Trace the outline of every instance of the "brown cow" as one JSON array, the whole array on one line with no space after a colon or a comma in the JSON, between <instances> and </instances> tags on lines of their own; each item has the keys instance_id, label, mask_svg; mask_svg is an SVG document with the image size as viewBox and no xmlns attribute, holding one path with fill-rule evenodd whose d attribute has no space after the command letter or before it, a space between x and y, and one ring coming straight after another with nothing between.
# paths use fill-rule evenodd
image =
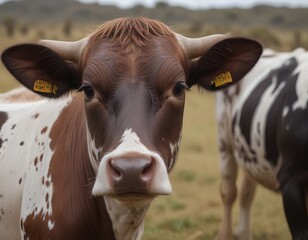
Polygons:
<instances>
[{"instance_id":1,"label":"brown cow","mask_svg":"<svg viewBox=\"0 0 308 240\"><path fill-rule=\"evenodd\" d=\"M237 82L253 67L258 60L262 51L261 45L252 40L241 38L233 38L223 35L215 35L197 39L190 39L175 33L163 24L157 21L141 18L124 18L113 20L104 24L88 37L76 42L42 41L40 45L34 44L24 44L11 47L2 53L2 60L10 72L25 86L45 98L32 102L0 104L0 239L75 239L140 239L143 233L144 217L151 202L157 195L170 194L172 190L168 175L174 165L180 141L185 97L185 90L196 84L200 87L209 90L217 90ZM66 94L77 89L77 94ZM191 61L194 57L200 59Z\"/></svg>"}]
</instances>

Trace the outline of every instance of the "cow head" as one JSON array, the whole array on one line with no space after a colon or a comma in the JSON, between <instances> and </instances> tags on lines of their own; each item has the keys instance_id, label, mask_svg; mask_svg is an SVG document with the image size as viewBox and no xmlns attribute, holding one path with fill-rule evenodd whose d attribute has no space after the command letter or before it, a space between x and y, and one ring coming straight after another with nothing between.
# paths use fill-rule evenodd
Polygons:
<instances>
[{"instance_id":1,"label":"cow head","mask_svg":"<svg viewBox=\"0 0 308 240\"><path fill-rule=\"evenodd\" d=\"M26 87L43 96L50 98L57 98L74 89L78 91L77 95L84 95L83 105L85 110L89 158L96 173L96 178L92 193L96 196L108 195L122 202L149 200L160 194L169 194L172 189L167 175L174 165L180 141L185 97L185 91L194 85L212 91L224 88L239 81L257 62L263 50L260 44L252 40L243 38L234 38L224 35L215 35L197 39L190 39L175 33L166 26L159 22L142 18L125 18L111 21L104 24L88 37L76 42L41 41L39 45L35 44L24 44L11 47L3 53L2 60L10 72Z\"/></svg>"}]
</instances>

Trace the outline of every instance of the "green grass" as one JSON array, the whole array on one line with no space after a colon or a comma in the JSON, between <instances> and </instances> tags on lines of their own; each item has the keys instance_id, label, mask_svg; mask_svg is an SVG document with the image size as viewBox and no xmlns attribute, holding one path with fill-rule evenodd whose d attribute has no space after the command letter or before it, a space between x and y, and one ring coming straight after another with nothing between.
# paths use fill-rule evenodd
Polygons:
<instances>
[{"instance_id":1,"label":"green grass","mask_svg":"<svg viewBox=\"0 0 308 240\"><path fill-rule=\"evenodd\" d=\"M177 173L177 177L181 182L181 180L184 181L190 182L195 180L197 177L196 172L192 171L189 171L183 170Z\"/></svg>"}]
</instances>

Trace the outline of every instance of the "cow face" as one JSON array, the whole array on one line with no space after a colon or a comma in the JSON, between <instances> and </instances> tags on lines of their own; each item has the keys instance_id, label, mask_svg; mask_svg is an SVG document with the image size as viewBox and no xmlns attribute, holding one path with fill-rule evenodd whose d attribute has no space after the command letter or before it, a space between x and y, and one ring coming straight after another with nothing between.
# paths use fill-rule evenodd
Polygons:
<instances>
[{"instance_id":1,"label":"cow face","mask_svg":"<svg viewBox=\"0 0 308 240\"><path fill-rule=\"evenodd\" d=\"M95 47L87 49L82 82L80 90L84 91L85 106L88 122L89 137L92 142L90 147L94 155L93 163L99 163L97 179L93 191L94 195L107 194L124 196L144 194L148 195L167 194L171 192L171 188L167 174L172 168L179 143L183 113L188 63L180 52L175 38L157 38L150 39L148 44L141 46L123 46L108 40L96 43L88 42Z\"/></svg>"},{"instance_id":2,"label":"cow face","mask_svg":"<svg viewBox=\"0 0 308 240\"><path fill-rule=\"evenodd\" d=\"M167 173L173 168L178 149L181 133L185 95L185 90L194 85L210 90L217 90L237 82L252 68L259 58L262 51L261 47L257 42L247 39L218 37L214 42L200 41L191 45L187 38L183 39L160 22L142 19L118 19L103 25L88 39L77 43L79 57L69 55L74 49L66 43L57 48L52 44L47 47L39 45L19 45L6 50L2 56L3 61L11 73L25 86L46 97L59 97L69 90L79 89L77 95L84 94L84 99L80 106L85 108L89 158L96 172L96 178L92 193L97 196L104 195L111 196L123 202L150 199L159 194L170 194L171 188ZM201 58L190 62L190 55ZM63 52L63 46L68 49Z\"/></svg>"}]
</instances>

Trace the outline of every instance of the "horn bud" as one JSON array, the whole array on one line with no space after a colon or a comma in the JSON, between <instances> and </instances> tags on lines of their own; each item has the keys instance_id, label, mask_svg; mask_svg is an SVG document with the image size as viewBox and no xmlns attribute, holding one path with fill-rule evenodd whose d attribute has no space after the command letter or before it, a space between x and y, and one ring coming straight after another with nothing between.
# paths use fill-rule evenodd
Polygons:
<instances>
[{"instance_id":1,"label":"horn bud","mask_svg":"<svg viewBox=\"0 0 308 240\"><path fill-rule=\"evenodd\" d=\"M218 34L210 35L205 37L197 38L189 38L182 35L176 33L176 37L182 48L189 59L193 59L199 57L205 53L214 45L220 41L224 39L229 38L229 34Z\"/></svg>"},{"instance_id":2,"label":"horn bud","mask_svg":"<svg viewBox=\"0 0 308 240\"><path fill-rule=\"evenodd\" d=\"M73 42L60 41L50 40L43 40L39 41L39 44L48 47L67 60L71 61L78 62L80 58L82 55L84 49L88 42L89 38L87 37L80 40Z\"/></svg>"},{"instance_id":3,"label":"horn bud","mask_svg":"<svg viewBox=\"0 0 308 240\"><path fill-rule=\"evenodd\" d=\"M175 33L177 39L184 51L188 58L193 59L198 57L202 55L208 51L211 47L220 41L229 37L229 34L218 34L210 35L205 37L197 38L189 38L179 34ZM42 40L38 43L47 47L51 49L60 55L67 60L78 62L89 39L89 36L78 41L72 42L61 41L49 40Z\"/></svg>"}]
</instances>

